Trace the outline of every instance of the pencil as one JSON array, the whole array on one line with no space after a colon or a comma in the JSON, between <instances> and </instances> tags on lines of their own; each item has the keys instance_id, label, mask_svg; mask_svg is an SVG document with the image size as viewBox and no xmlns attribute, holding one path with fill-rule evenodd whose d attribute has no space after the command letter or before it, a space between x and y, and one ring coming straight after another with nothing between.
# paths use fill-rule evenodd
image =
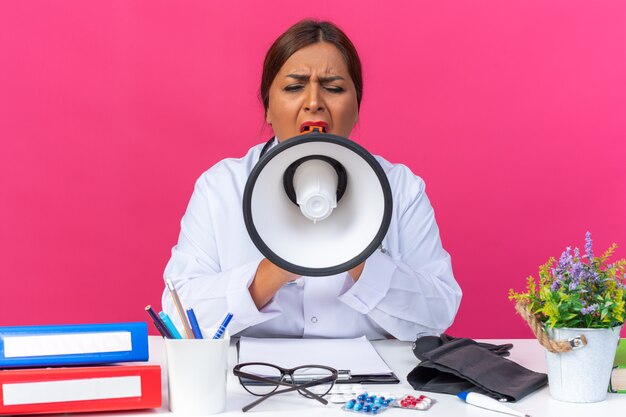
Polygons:
<instances>
[{"instance_id":1,"label":"pencil","mask_svg":"<svg viewBox=\"0 0 626 417\"><path fill-rule=\"evenodd\" d=\"M179 315L184 329L186 334L187 338L192 339L194 338L189 324L187 320L186 315L175 287L170 278L166 278L166 284L169 290L177 311Z\"/></svg>"}]
</instances>

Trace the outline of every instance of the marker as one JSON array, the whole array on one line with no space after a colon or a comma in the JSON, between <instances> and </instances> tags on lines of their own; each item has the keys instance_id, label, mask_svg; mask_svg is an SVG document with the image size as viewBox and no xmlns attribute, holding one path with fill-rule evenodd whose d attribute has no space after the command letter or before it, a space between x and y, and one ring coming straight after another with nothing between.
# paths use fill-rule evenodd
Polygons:
<instances>
[{"instance_id":1,"label":"marker","mask_svg":"<svg viewBox=\"0 0 626 417\"><path fill-rule=\"evenodd\" d=\"M233 314L229 312L213 337L213 339L220 339L222 336L226 328L231 320L233 316Z\"/></svg>"},{"instance_id":2,"label":"marker","mask_svg":"<svg viewBox=\"0 0 626 417\"><path fill-rule=\"evenodd\" d=\"M169 290L177 311L179 315L184 329L186 334L187 338L193 339L193 334L191 330L190 326L188 322L181 302L175 287L170 278L166 278L166 284Z\"/></svg>"},{"instance_id":3,"label":"marker","mask_svg":"<svg viewBox=\"0 0 626 417\"><path fill-rule=\"evenodd\" d=\"M194 312L192 308L190 308L186 310L193 333L195 338L198 339L203 339L203 336L201 331L196 317Z\"/></svg>"},{"instance_id":4,"label":"marker","mask_svg":"<svg viewBox=\"0 0 626 417\"><path fill-rule=\"evenodd\" d=\"M167 314L162 311L160 313L159 311L159 316L165 325L168 331L172 334L172 338L175 339L182 339L181 335L173 323L171 319Z\"/></svg>"},{"instance_id":5,"label":"marker","mask_svg":"<svg viewBox=\"0 0 626 417\"><path fill-rule=\"evenodd\" d=\"M492 398L485 395L473 392L468 392L464 391L457 394L460 399L469 404L485 409L521 417L531 417L524 413L515 410Z\"/></svg>"}]
</instances>

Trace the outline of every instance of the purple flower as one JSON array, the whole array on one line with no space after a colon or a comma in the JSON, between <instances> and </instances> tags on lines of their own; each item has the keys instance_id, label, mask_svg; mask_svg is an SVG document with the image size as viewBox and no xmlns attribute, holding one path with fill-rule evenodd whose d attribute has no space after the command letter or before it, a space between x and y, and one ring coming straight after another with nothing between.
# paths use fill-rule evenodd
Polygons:
<instances>
[{"instance_id":1,"label":"purple flower","mask_svg":"<svg viewBox=\"0 0 626 417\"><path fill-rule=\"evenodd\" d=\"M554 291L558 291L559 287L560 289L561 283L558 281L556 280L552 282L551 286L551 290Z\"/></svg>"},{"instance_id":2,"label":"purple flower","mask_svg":"<svg viewBox=\"0 0 626 417\"><path fill-rule=\"evenodd\" d=\"M581 310L581 314L584 315L590 314L596 311L597 307L597 304L595 304L588 307L583 307Z\"/></svg>"},{"instance_id":3,"label":"purple flower","mask_svg":"<svg viewBox=\"0 0 626 417\"><path fill-rule=\"evenodd\" d=\"M579 281L583 274L583 266L581 262L579 261L574 262L576 263L572 263L571 268L571 274L572 280Z\"/></svg>"},{"instance_id":4,"label":"purple flower","mask_svg":"<svg viewBox=\"0 0 626 417\"><path fill-rule=\"evenodd\" d=\"M558 271L565 271L572 260L571 251L571 247L567 247L565 251L562 254L558 264Z\"/></svg>"},{"instance_id":5,"label":"purple flower","mask_svg":"<svg viewBox=\"0 0 626 417\"><path fill-rule=\"evenodd\" d=\"M585 245L586 255L590 262L593 260L593 255L592 244L591 233L587 230L585 237L585 241L586 241Z\"/></svg>"}]
</instances>

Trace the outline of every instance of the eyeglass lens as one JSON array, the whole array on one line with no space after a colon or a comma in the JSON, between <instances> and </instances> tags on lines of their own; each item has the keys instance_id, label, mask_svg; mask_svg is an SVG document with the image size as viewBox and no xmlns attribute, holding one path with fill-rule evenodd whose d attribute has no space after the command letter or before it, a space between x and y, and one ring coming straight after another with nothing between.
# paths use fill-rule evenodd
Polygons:
<instances>
[{"instance_id":1,"label":"eyeglass lens","mask_svg":"<svg viewBox=\"0 0 626 417\"><path fill-rule=\"evenodd\" d=\"M294 369L291 375L285 374L278 368L268 365L255 364L241 367L240 372L272 380L278 382L285 382L297 385L308 384L326 378L332 377L333 373L331 370L319 367L299 367ZM271 393L277 389L278 385L245 377L240 375L239 379L241 383L247 391L255 395L262 396ZM308 388L309 391L320 396L326 395L332 388L334 380L330 380L321 384L317 384ZM305 390L298 390L298 392L308 398L312 398Z\"/></svg>"},{"instance_id":2,"label":"eyeglass lens","mask_svg":"<svg viewBox=\"0 0 626 417\"><path fill-rule=\"evenodd\" d=\"M281 381L289 377L282 374L281 370L275 367L267 365L253 364L255 365L248 365L240 368L241 372L246 374L255 375L259 377L270 379L277 382ZM278 387L278 385L266 382L248 378L244 376L239 376L240 384L249 392L254 395L263 396L275 391ZM288 378L286 382L292 382Z\"/></svg>"},{"instance_id":3,"label":"eyeglass lens","mask_svg":"<svg viewBox=\"0 0 626 417\"><path fill-rule=\"evenodd\" d=\"M298 385L325 379L328 379L333 375L332 371L328 369L316 367L301 367L295 369L292 376L293 378L293 382ZM307 389L311 392L320 396L324 396L331 390L334 383L332 379L324 383L317 384ZM298 391L307 398L312 398L306 391L300 390Z\"/></svg>"}]
</instances>

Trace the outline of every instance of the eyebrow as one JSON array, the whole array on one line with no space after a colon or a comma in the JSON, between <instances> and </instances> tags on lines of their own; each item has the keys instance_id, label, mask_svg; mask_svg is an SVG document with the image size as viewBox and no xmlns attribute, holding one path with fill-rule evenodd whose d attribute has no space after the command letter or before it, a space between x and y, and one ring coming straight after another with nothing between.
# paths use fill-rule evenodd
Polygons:
<instances>
[{"instance_id":1,"label":"eyebrow","mask_svg":"<svg viewBox=\"0 0 626 417\"><path fill-rule=\"evenodd\" d=\"M320 83L325 83L340 80L344 80L344 77L337 75L335 76L321 77L317 77ZM286 77L295 79L299 81L307 81L310 79L310 75L294 74L287 74L287 76Z\"/></svg>"}]
</instances>

